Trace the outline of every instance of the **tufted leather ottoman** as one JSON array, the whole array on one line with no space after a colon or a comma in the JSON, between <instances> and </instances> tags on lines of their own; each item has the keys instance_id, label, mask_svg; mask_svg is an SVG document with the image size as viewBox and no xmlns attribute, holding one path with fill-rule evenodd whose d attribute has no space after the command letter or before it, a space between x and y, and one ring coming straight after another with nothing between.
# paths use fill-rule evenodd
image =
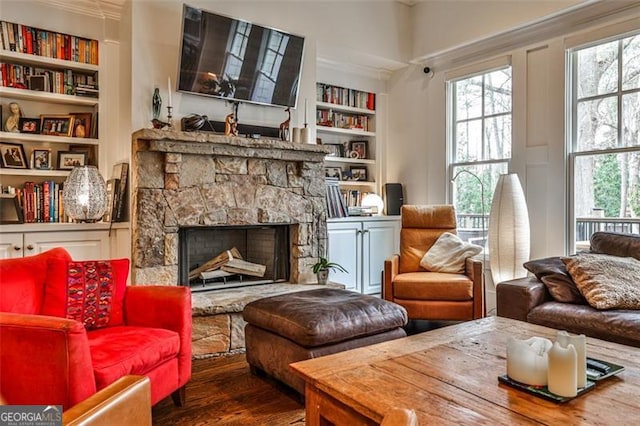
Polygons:
<instances>
[{"instance_id":1,"label":"tufted leather ottoman","mask_svg":"<svg viewBox=\"0 0 640 426\"><path fill-rule=\"evenodd\" d=\"M394 303L375 297L339 289L327 288L293 293L265 298L247 304L243 311L244 320L248 323L245 328L246 358L253 372L261 371L285 383L304 395L304 381L289 371L289 363L331 354L402 337L406 335L401 327L407 323L407 314L404 308Z\"/></svg>"}]
</instances>

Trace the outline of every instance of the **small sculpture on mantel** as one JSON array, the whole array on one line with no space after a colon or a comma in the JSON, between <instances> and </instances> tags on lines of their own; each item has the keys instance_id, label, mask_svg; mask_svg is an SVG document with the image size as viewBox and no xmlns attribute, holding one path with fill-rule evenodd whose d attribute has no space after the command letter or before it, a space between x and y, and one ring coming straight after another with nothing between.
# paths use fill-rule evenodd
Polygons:
<instances>
[{"instance_id":1,"label":"small sculpture on mantel","mask_svg":"<svg viewBox=\"0 0 640 426\"><path fill-rule=\"evenodd\" d=\"M159 89L156 87L153 94L152 103L153 119L159 119L161 110L162 101L161 97L159 93Z\"/></svg>"},{"instance_id":2,"label":"small sculpture on mantel","mask_svg":"<svg viewBox=\"0 0 640 426\"><path fill-rule=\"evenodd\" d=\"M170 126L170 123L161 121L162 120L156 119L155 118L152 120L153 128L156 129L162 129L168 126Z\"/></svg>"},{"instance_id":3,"label":"small sculpture on mantel","mask_svg":"<svg viewBox=\"0 0 640 426\"><path fill-rule=\"evenodd\" d=\"M227 136L236 136L238 135L237 124L237 120L235 119L235 115L232 111L232 113L228 114L225 119L225 133L223 133Z\"/></svg>"},{"instance_id":4,"label":"small sculpture on mantel","mask_svg":"<svg viewBox=\"0 0 640 426\"><path fill-rule=\"evenodd\" d=\"M280 124L279 129L279 135L280 139L284 141L288 141L289 139L290 125L290 120L291 116L290 112L290 108L286 108L285 111L287 114L287 119Z\"/></svg>"}]
</instances>

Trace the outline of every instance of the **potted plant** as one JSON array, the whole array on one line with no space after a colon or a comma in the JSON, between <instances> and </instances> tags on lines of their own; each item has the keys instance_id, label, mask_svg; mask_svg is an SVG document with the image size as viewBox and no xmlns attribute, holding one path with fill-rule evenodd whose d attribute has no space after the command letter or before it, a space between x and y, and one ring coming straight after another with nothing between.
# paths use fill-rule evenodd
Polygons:
<instances>
[{"instance_id":1,"label":"potted plant","mask_svg":"<svg viewBox=\"0 0 640 426\"><path fill-rule=\"evenodd\" d=\"M313 272L317 275L318 284L327 284L329 274L330 270L337 270L345 273L349 273L346 269L337 263L331 262L327 259L323 257L319 257L318 261L312 267Z\"/></svg>"}]
</instances>

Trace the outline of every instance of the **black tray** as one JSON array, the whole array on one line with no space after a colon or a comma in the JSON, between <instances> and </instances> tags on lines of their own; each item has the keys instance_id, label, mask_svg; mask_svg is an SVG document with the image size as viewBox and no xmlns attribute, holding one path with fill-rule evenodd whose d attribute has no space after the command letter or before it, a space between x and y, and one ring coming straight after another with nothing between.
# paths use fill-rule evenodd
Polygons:
<instances>
[{"instance_id":1,"label":"black tray","mask_svg":"<svg viewBox=\"0 0 640 426\"><path fill-rule=\"evenodd\" d=\"M605 361L592 358L587 358L600 362L609 366L610 370L606 373L602 373L591 371L587 371L587 382L585 387L578 389L577 395L574 397L563 397L550 392L546 386L531 386L511 379L506 374L498 377L498 381L507 385L526 392L538 397L557 403L563 403L582 395L591 390L596 386L596 382L612 376L624 371L625 367Z\"/></svg>"}]
</instances>

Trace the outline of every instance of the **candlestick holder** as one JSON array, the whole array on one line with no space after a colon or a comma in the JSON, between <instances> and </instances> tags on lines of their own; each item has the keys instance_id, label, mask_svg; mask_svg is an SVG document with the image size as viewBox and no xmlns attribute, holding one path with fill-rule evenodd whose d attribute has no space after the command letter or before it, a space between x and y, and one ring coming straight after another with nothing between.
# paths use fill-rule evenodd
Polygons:
<instances>
[{"instance_id":1,"label":"candlestick holder","mask_svg":"<svg viewBox=\"0 0 640 426\"><path fill-rule=\"evenodd\" d=\"M168 113L167 118L168 124L168 128L172 128L172 111L173 107L171 106L167 106Z\"/></svg>"}]
</instances>

